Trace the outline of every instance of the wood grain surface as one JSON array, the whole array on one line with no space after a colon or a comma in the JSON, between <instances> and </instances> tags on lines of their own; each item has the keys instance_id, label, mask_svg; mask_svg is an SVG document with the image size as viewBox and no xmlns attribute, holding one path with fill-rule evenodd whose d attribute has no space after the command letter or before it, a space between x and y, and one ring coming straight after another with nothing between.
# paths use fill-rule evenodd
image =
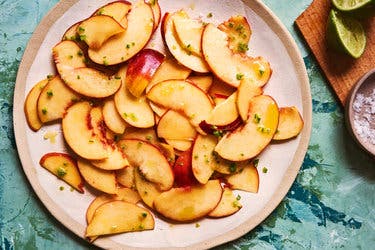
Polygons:
<instances>
[{"instance_id":1,"label":"wood grain surface","mask_svg":"<svg viewBox=\"0 0 375 250\"><path fill-rule=\"evenodd\" d=\"M326 40L326 26L329 12L332 6L330 0L314 0L310 6L296 19L296 25L299 29L321 68L341 103L344 107L348 95L354 84L367 72L374 68L375 68L375 17L369 18L371 19L361 20L366 32L367 42L365 52L359 59L354 59L347 55L336 52L331 49L329 49Z\"/></svg>"}]
</instances>

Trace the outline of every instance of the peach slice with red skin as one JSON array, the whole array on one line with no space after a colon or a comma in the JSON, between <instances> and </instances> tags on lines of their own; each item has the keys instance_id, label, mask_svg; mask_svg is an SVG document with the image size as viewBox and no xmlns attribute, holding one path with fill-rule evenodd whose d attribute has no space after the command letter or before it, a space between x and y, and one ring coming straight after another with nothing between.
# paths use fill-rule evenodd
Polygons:
<instances>
[{"instance_id":1,"label":"peach slice with red skin","mask_svg":"<svg viewBox=\"0 0 375 250\"><path fill-rule=\"evenodd\" d=\"M143 49L129 61L126 74L125 84L127 88L132 95L136 97L140 97L147 86L150 82L155 72L163 61L165 56L159 52L155 50L151 49Z\"/></svg>"},{"instance_id":2,"label":"peach slice with red skin","mask_svg":"<svg viewBox=\"0 0 375 250\"><path fill-rule=\"evenodd\" d=\"M154 203L154 209L167 218L181 222L192 221L203 217L212 211L213 211L220 201L223 191L219 180L210 180L204 185L199 185L188 187L172 188L171 190L164 192L155 198Z\"/></svg>"},{"instance_id":3,"label":"peach slice with red skin","mask_svg":"<svg viewBox=\"0 0 375 250\"><path fill-rule=\"evenodd\" d=\"M105 41L106 41L111 37L117 34L124 32L125 28L111 16L103 15L94 15L82 21L77 27L76 31L80 38L82 40L92 49L99 49Z\"/></svg>"},{"instance_id":4,"label":"peach slice with red skin","mask_svg":"<svg viewBox=\"0 0 375 250\"><path fill-rule=\"evenodd\" d=\"M84 193L83 186L84 186L84 182L78 170L76 160L69 155L65 153L57 153L48 153L42 156L39 163L43 167L60 179L64 181L75 189L80 193Z\"/></svg>"},{"instance_id":5,"label":"peach slice with red skin","mask_svg":"<svg viewBox=\"0 0 375 250\"><path fill-rule=\"evenodd\" d=\"M37 131L41 128L43 124L38 115L37 106L38 99L41 92L44 87L48 82L48 79L43 79L33 86L33 87L29 92L26 98L24 105L24 111L28 125L33 131Z\"/></svg>"},{"instance_id":6,"label":"peach slice with red skin","mask_svg":"<svg viewBox=\"0 0 375 250\"><path fill-rule=\"evenodd\" d=\"M220 79L226 83L234 87L238 87L241 79L248 78L253 78L257 86L264 86L268 81L271 75L271 69L269 64L263 57L251 58L248 56L232 52L228 45L228 35L224 32L220 30L212 24L209 24L205 26L202 38L202 49L204 57L212 72Z\"/></svg>"},{"instance_id":7,"label":"peach slice with red skin","mask_svg":"<svg viewBox=\"0 0 375 250\"><path fill-rule=\"evenodd\" d=\"M109 152L108 145L104 144L98 135L94 134L92 129L90 125L90 119L89 115L92 107L88 102L78 102L73 105L67 109L66 113L62 120L62 129L65 140L71 149L77 154L85 159L98 160L104 159L108 157Z\"/></svg>"},{"instance_id":8,"label":"peach slice with red skin","mask_svg":"<svg viewBox=\"0 0 375 250\"><path fill-rule=\"evenodd\" d=\"M89 49L88 54L91 60L99 64L110 65L118 64L126 61L130 59L145 47L152 35L154 24L154 19L152 10L149 4L145 3L144 0L140 0L133 4L132 5L132 9L126 17L128 22L128 25L126 31L110 38L97 50ZM139 32L141 27L142 32Z\"/></svg>"},{"instance_id":9,"label":"peach slice with red skin","mask_svg":"<svg viewBox=\"0 0 375 250\"><path fill-rule=\"evenodd\" d=\"M215 148L215 151L224 159L235 161L242 161L253 158L261 152L271 141L276 131L278 125L279 115L278 106L272 97L265 95L260 95L252 98L250 102L248 119L244 125L233 131L224 135Z\"/></svg>"},{"instance_id":10,"label":"peach slice with red skin","mask_svg":"<svg viewBox=\"0 0 375 250\"><path fill-rule=\"evenodd\" d=\"M103 235L114 234L137 231L150 230L154 228L154 219L151 213L146 209L138 206L132 203L127 202L123 201L112 201L103 204L97 208L90 223L87 225L85 237L91 237Z\"/></svg>"},{"instance_id":11,"label":"peach slice with red skin","mask_svg":"<svg viewBox=\"0 0 375 250\"><path fill-rule=\"evenodd\" d=\"M181 153L175 162L175 163L173 167L173 171L175 178L175 185L178 187L189 187L194 185L198 183L197 182L194 176L192 168L192 150L191 148Z\"/></svg>"}]
</instances>

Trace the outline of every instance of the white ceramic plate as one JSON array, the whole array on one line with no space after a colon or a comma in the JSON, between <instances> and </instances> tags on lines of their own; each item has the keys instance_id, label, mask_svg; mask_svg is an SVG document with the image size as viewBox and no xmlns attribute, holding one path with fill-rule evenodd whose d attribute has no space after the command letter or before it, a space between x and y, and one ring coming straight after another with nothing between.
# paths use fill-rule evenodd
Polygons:
<instances>
[{"instance_id":1,"label":"white ceramic plate","mask_svg":"<svg viewBox=\"0 0 375 250\"><path fill-rule=\"evenodd\" d=\"M191 223L173 225L156 217L155 230L149 231L121 234L96 240L95 244L104 248L120 248L133 247L146 248L164 248L185 247L194 249L212 247L240 237L255 227L273 211L287 193L297 174L307 149L311 126L311 98L307 75L303 62L296 45L287 31L269 9L259 1L221 0L190 0L186 1L166 0L159 0L163 14L183 8L193 17L202 17L206 21L218 24L227 19L232 15L239 14L247 16L253 31L250 43L249 55L261 55L269 61L273 70L272 77L265 89L265 93L273 96L280 106L296 105L301 112L305 123L302 133L295 139L269 146L260 156L259 168L267 167L269 171L265 174L260 170L260 184L259 193L255 194L240 192L243 208L237 213L229 217L218 219L203 219L199 221L200 227L195 227L195 222ZM94 197L87 188L85 194L69 191L69 187L39 166L39 160L46 152L66 152L60 125L56 124L45 126L38 132L33 132L27 125L22 106L28 92L36 82L55 72L51 54L52 47L59 42L65 30L78 21L87 17L99 7L111 1L71 0L63 0L58 3L40 23L28 44L18 72L14 98L14 129L19 155L26 175L37 195L51 213L55 217L70 230L83 238L86 226L85 211ZM150 47L163 51L159 28L149 44ZM42 138L46 132L57 132L56 143L53 144ZM63 192L59 190L59 186L66 186ZM212 19L207 17L207 13L213 13Z\"/></svg>"}]
</instances>

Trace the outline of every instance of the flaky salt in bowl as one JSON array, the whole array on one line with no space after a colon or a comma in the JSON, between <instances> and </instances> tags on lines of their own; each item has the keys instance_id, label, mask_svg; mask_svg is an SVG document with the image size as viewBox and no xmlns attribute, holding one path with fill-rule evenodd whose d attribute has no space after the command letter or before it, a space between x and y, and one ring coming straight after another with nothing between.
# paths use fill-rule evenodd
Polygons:
<instances>
[{"instance_id":1,"label":"flaky salt in bowl","mask_svg":"<svg viewBox=\"0 0 375 250\"><path fill-rule=\"evenodd\" d=\"M353 137L360 146L369 153L375 158L375 68L362 77L358 82L353 88L349 97L348 98L346 108L346 118L347 126L349 130Z\"/></svg>"}]
</instances>

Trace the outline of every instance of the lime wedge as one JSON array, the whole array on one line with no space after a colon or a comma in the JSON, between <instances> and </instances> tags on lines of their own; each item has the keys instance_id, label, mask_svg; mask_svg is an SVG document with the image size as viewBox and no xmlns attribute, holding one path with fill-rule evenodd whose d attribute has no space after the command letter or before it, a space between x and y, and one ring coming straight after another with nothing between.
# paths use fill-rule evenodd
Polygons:
<instances>
[{"instance_id":1,"label":"lime wedge","mask_svg":"<svg viewBox=\"0 0 375 250\"><path fill-rule=\"evenodd\" d=\"M363 54L366 44L366 36L363 27L360 22L353 18L343 14L335 10L331 10L328 18L327 31L327 37L328 43L330 47L339 51L343 51L354 58L359 58Z\"/></svg>"},{"instance_id":2,"label":"lime wedge","mask_svg":"<svg viewBox=\"0 0 375 250\"><path fill-rule=\"evenodd\" d=\"M372 5L374 1L372 0L332 0L333 5L339 10L342 11L352 11L367 7L370 5Z\"/></svg>"},{"instance_id":3,"label":"lime wedge","mask_svg":"<svg viewBox=\"0 0 375 250\"><path fill-rule=\"evenodd\" d=\"M375 0L332 0L332 2L335 8L350 15L360 19L363 19L375 16Z\"/></svg>"}]
</instances>

